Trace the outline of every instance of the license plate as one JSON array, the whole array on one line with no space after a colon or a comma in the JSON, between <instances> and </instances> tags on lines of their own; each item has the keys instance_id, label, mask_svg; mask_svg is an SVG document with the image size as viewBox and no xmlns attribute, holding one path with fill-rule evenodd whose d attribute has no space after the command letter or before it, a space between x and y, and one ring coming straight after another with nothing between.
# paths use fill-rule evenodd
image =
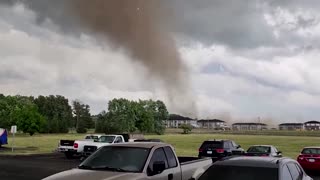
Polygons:
<instances>
[{"instance_id":1,"label":"license plate","mask_svg":"<svg viewBox=\"0 0 320 180\"><path fill-rule=\"evenodd\" d=\"M315 162L315 159L309 159L309 162Z\"/></svg>"},{"instance_id":2,"label":"license plate","mask_svg":"<svg viewBox=\"0 0 320 180\"><path fill-rule=\"evenodd\" d=\"M207 151L207 154L212 154L212 151Z\"/></svg>"}]
</instances>

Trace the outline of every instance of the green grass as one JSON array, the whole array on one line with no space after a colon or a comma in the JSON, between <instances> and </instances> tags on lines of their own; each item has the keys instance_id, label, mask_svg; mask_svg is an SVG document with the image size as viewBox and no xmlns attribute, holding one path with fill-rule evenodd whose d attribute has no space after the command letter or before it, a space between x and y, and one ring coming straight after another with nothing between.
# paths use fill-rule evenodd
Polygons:
<instances>
[{"instance_id":1,"label":"green grass","mask_svg":"<svg viewBox=\"0 0 320 180\"><path fill-rule=\"evenodd\" d=\"M246 150L250 145L259 144L270 144L275 145L278 149L282 151L284 156L295 158L299 153L303 147L308 146L315 146L319 145L320 137L289 136L271 136L243 135L221 134L192 134L188 135L174 134L160 136L152 135L145 136L148 138L158 138L163 140L168 143L173 145L178 155L185 156L196 156L198 148L204 140L211 139L231 139L235 141L239 144ZM0 154L22 154L44 153L48 153L53 152L57 147L59 139L82 139L84 135L82 134L63 134L47 135L41 134L43 135L37 135L33 137L20 135L15 138L15 145L17 148L15 152L13 153L10 151L0 151ZM6 147L10 148L12 144L12 138L10 135L9 139L9 143ZM30 148L35 147L37 148Z\"/></svg>"}]
</instances>

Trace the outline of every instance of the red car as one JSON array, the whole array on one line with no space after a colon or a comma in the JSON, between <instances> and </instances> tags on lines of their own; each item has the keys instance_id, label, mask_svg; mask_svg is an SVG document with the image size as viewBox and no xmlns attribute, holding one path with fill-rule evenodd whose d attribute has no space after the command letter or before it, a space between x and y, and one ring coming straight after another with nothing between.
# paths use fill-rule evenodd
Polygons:
<instances>
[{"instance_id":1,"label":"red car","mask_svg":"<svg viewBox=\"0 0 320 180\"><path fill-rule=\"evenodd\" d=\"M305 170L310 170L314 171L315 170L319 171L320 169L320 147L305 147L300 154L297 159L297 160L299 163L304 169Z\"/></svg>"}]
</instances>

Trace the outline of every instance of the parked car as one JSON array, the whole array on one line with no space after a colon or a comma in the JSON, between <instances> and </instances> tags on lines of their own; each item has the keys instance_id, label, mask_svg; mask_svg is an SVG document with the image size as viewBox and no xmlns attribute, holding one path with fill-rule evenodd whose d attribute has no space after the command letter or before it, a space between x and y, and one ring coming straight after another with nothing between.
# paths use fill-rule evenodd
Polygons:
<instances>
[{"instance_id":1,"label":"parked car","mask_svg":"<svg viewBox=\"0 0 320 180\"><path fill-rule=\"evenodd\" d=\"M58 152L64 153L67 158L70 158L74 156L75 155L82 155L77 151L78 145L79 144L75 144L75 140L60 140L57 148ZM103 135L97 134L89 134L85 136L83 140L77 140L76 139L77 143L84 141L93 141L98 139Z\"/></svg>"},{"instance_id":2,"label":"parked car","mask_svg":"<svg viewBox=\"0 0 320 180\"><path fill-rule=\"evenodd\" d=\"M282 152L280 151L275 147L271 145L255 145L250 147L249 147L245 154L247 156L258 156L269 157L267 156L276 157L282 157Z\"/></svg>"},{"instance_id":3,"label":"parked car","mask_svg":"<svg viewBox=\"0 0 320 180\"><path fill-rule=\"evenodd\" d=\"M299 156L298 155L297 160L302 167L306 170L311 170L320 171L320 147L304 147Z\"/></svg>"},{"instance_id":4,"label":"parked car","mask_svg":"<svg viewBox=\"0 0 320 180\"><path fill-rule=\"evenodd\" d=\"M8 144L7 135L8 137L6 129L4 129L0 128L0 148L3 144L4 145Z\"/></svg>"},{"instance_id":5,"label":"parked car","mask_svg":"<svg viewBox=\"0 0 320 180\"><path fill-rule=\"evenodd\" d=\"M194 175L191 179L196 180L210 180L214 179L221 180L235 180L233 179L242 180L312 180L312 178L307 175L298 162L292 159L288 158L262 157L251 157L239 156L237 157L229 157L222 160L218 161L213 164L206 170L202 173L198 173Z\"/></svg>"},{"instance_id":6,"label":"parked car","mask_svg":"<svg viewBox=\"0 0 320 180\"><path fill-rule=\"evenodd\" d=\"M208 140L203 142L199 149L199 152L198 157L210 157L217 160L224 157L234 155L240 155L244 154L244 149L242 149L240 145L237 145L234 141L230 140Z\"/></svg>"},{"instance_id":7,"label":"parked car","mask_svg":"<svg viewBox=\"0 0 320 180\"><path fill-rule=\"evenodd\" d=\"M95 180L111 179L116 180L174 180L186 180L191 178L198 168L207 169L212 163L212 158L207 158L201 159L194 157L177 157L172 146L164 143L152 142L139 142L135 143L128 143L114 144L102 147L80 164L77 168L56 174L44 179L45 180L82 180L86 179Z\"/></svg>"},{"instance_id":8,"label":"parked car","mask_svg":"<svg viewBox=\"0 0 320 180\"><path fill-rule=\"evenodd\" d=\"M101 135L98 140L92 141L75 141L74 146L75 149L77 149L77 153L80 153L82 157L86 158L87 157L89 156L98 149L103 146L117 143L121 143L128 142L128 140L124 140L126 139L121 135Z\"/></svg>"}]
</instances>

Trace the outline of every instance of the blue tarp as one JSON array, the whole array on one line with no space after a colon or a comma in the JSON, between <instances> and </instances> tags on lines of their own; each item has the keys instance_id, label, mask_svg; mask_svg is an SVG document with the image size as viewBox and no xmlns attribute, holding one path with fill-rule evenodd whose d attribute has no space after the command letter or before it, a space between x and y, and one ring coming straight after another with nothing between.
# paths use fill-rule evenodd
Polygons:
<instances>
[{"instance_id":1,"label":"blue tarp","mask_svg":"<svg viewBox=\"0 0 320 180\"><path fill-rule=\"evenodd\" d=\"M8 144L7 137L7 131L5 129L1 129L0 127L0 145Z\"/></svg>"}]
</instances>

